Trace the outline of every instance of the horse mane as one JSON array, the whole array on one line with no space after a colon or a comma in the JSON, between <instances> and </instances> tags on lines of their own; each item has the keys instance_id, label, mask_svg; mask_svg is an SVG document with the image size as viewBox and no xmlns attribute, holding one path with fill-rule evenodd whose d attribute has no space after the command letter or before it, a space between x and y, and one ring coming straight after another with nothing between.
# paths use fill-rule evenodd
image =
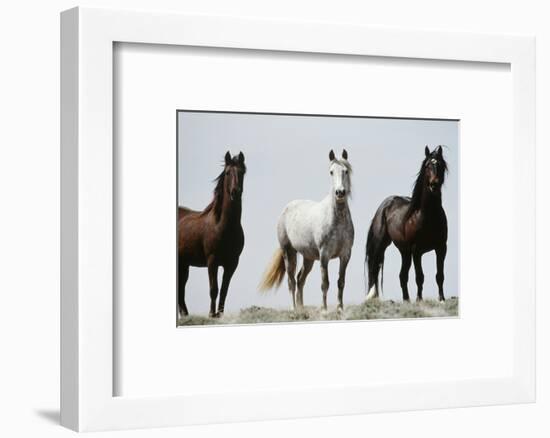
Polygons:
<instances>
[{"instance_id":1,"label":"horse mane","mask_svg":"<svg viewBox=\"0 0 550 438\"><path fill-rule=\"evenodd\" d=\"M344 159L337 159L335 158L331 163L331 164L336 163L334 164L339 164L345 167L351 173L353 169L351 164L350 162Z\"/></svg>"},{"instance_id":2,"label":"horse mane","mask_svg":"<svg viewBox=\"0 0 550 438\"><path fill-rule=\"evenodd\" d=\"M225 172L226 166L224 162L222 172L213 180L215 187L213 191L213 197L212 201L208 204L202 212L201 215L205 215L213 211L217 221L221 218L222 209L224 192ZM238 158L233 156L232 161L232 165L236 166L240 168L246 173L246 167L244 163L239 163Z\"/></svg>"},{"instance_id":3,"label":"horse mane","mask_svg":"<svg viewBox=\"0 0 550 438\"><path fill-rule=\"evenodd\" d=\"M429 156L425 157L422 163L414 184L412 192L411 200L408 211L407 216L408 217L416 210L420 209L421 200L424 187L424 175L426 170L426 166L427 162L433 158L434 158L431 153ZM439 160L443 169L441 180L441 185L443 185L446 174L448 170L447 163L441 154Z\"/></svg>"}]
</instances>

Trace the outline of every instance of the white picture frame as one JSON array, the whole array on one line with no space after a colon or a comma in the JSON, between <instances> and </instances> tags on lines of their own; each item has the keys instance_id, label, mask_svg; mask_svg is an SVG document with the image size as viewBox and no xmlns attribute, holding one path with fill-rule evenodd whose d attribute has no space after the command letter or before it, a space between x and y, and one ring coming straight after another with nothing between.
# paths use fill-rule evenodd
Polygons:
<instances>
[{"instance_id":1,"label":"white picture frame","mask_svg":"<svg viewBox=\"0 0 550 438\"><path fill-rule=\"evenodd\" d=\"M61 13L61 422L64 426L81 431L199 424L451 407L534 402L535 396L535 37L388 29L325 23L279 21L79 8ZM509 342L513 344L512 372L507 377L403 383L389 385L304 388L175 396L141 397L114 396L113 224L113 50L116 42L349 55L509 64L512 76L513 102L514 192L510 199L515 225L509 245L514 268L513 335Z\"/></svg>"}]
</instances>

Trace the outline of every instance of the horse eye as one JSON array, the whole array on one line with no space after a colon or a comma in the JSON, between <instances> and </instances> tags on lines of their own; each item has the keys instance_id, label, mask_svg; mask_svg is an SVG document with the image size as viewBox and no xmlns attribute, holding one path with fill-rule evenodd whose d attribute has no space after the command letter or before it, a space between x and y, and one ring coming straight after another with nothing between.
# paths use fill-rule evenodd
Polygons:
<instances>
[{"instance_id":1,"label":"horse eye","mask_svg":"<svg viewBox=\"0 0 550 438\"><path fill-rule=\"evenodd\" d=\"M331 169L330 174L331 175L333 175L333 171Z\"/></svg>"}]
</instances>

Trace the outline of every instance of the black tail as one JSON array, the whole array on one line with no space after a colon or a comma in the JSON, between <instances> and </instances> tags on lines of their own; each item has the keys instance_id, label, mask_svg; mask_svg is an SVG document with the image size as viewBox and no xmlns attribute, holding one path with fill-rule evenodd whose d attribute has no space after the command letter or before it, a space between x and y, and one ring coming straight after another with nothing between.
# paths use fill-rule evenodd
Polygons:
<instances>
[{"instance_id":1,"label":"black tail","mask_svg":"<svg viewBox=\"0 0 550 438\"><path fill-rule=\"evenodd\" d=\"M383 274L384 254L387 247L391 241L387 232L385 213L385 201L377 211L371 223L368 233L366 246L365 263L368 275L367 292L367 298L373 298L378 296L379 286L379 279L380 273L382 270L382 285L383 283Z\"/></svg>"}]
</instances>

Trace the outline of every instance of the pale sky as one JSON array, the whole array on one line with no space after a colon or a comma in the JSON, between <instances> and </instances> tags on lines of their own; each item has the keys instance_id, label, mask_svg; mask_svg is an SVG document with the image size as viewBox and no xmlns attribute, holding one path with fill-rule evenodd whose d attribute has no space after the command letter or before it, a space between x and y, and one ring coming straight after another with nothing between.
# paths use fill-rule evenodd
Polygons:
<instances>
[{"instance_id":1,"label":"pale sky","mask_svg":"<svg viewBox=\"0 0 550 438\"><path fill-rule=\"evenodd\" d=\"M201 211L212 199L213 179L221 172L224 154L229 149L233 155L243 151L247 167L244 184L242 226L245 234L245 246L226 299L226 312L233 312L253 305L288 309L291 302L285 279L279 290L262 295L256 290L261 276L278 244L276 227L279 216L287 203L296 199L309 199L319 201L326 196L330 188L328 153L332 148L339 157L344 146L354 170L352 177L353 196L349 203L355 230L355 241L347 271L344 304L358 304L365 299L364 262L367 232L376 209L385 198L392 195L410 195L415 178L423 159L426 143L431 149L440 144L445 145L444 156L450 169L443 189L443 202L449 225L448 251L445 266L445 293L447 297L459 295L459 223L459 143L459 123L455 121L273 115L251 114L178 112L179 204ZM191 314L208 314L209 288L206 268L191 267L186 291L186 303ZM398 250L392 245L386 250L383 299L401 300L402 295L398 278L401 262ZM304 288L304 304L320 306L322 297L319 263L316 262ZM422 261L425 277L424 298L437 298L437 287L435 281L435 253L424 254ZM329 307L336 305L338 262L336 258L329 263L330 287L328 297ZM412 298L416 297L415 270L411 268L409 275L409 292ZM298 269L302 263L298 257Z\"/></svg>"}]
</instances>

